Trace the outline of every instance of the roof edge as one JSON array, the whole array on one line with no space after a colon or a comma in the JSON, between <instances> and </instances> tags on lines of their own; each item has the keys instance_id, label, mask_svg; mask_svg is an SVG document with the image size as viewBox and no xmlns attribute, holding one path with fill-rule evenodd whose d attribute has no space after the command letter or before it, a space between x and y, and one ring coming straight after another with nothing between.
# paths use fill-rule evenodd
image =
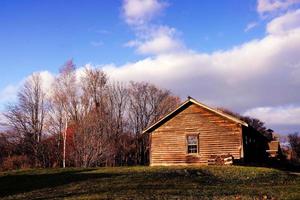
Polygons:
<instances>
[{"instance_id":1,"label":"roof edge","mask_svg":"<svg viewBox=\"0 0 300 200\"><path fill-rule=\"evenodd\" d=\"M180 109L188 103L190 102L194 104L204 108L211 111L228 119L244 126L248 127L248 124L245 122L233 116L222 112L208 106L202 103L201 103L189 96L188 99L181 104L174 110L170 112L159 120L147 128L142 132L142 134L147 133L147 132L158 124L160 123L167 118Z\"/></svg>"},{"instance_id":2,"label":"roof edge","mask_svg":"<svg viewBox=\"0 0 300 200\"><path fill-rule=\"evenodd\" d=\"M231 115L225 113L216 109L210 107L204 104L199 102L196 100L192 98L190 98L190 101L196 104L197 105L198 105L218 114L233 121L245 126L248 127L248 124L245 122L239 119L238 118Z\"/></svg>"}]
</instances>

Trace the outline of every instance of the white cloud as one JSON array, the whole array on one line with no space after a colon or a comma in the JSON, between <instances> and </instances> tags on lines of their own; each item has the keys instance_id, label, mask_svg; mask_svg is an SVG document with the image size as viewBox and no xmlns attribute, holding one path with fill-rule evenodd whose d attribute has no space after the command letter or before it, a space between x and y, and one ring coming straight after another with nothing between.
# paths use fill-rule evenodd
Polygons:
<instances>
[{"instance_id":1,"label":"white cloud","mask_svg":"<svg viewBox=\"0 0 300 200\"><path fill-rule=\"evenodd\" d=\"M124 0L123 7L123 12L125 19L126 22L130 25L141 25L146 23L152 19L157 15L165 8L167 4L158 0Z\"/></svg>"},{"instance_id":2,"label":"white cloud","mask_svg":"<svg viewBox=\"0 0 300 200\"><path fill-rule=\"evenodd\" d=\"M17 94L20 89L22 86L26 81L31 79L34 74L40 74L42 86L42 89L45 93L47 98L48 97L52 94L52 86L54 82L57 75L50 72L46 70L43 71L35 72L28 76L23 79L16 84L12 85L12 84L7 86L2 90L0 92L0 112L4 110L5 108L5 104L10 103L12 103L17 100ZM76 73L75 71L76 76L76 80L79 81L84 75L86 67L87 68L91 68L95 67L90 64L87 64L76 69Z\"/></svg>"},{"instance_id":3,"label":"white cloud","mask_svg":"<svg viewBox=\"0 0 300 200\"><path fill-rule=\"evenodd\" d=\"M300 0L258 0L257 5L257 9L258 13L262 14L279 11L285 10L289 8L291 6L300 3Z\"/></svg>"},{"instance_id":4,"label":"white cloud","mask_svg":"<svg viewBox=\"0 0 300 200\"><path fill-rule=\"evenodd\" d=\"M44 91L50 91L51 89L51 87L54 81L55 77L51 72L47 71L42 71L40 72L39 72L41 77L42 83L42 87Z\"/></svg>"},{"instance_id":5,"label":"white cloud","mask_svg":"<svg viewBox=\"0 0 300 200\"><path fill-rule=\"evenodd\" d=\"M257 22L252 22L248 24L247 23L246 29L245 27L244 32L247 32L251 30L257 26L258 25Z\"/></svg>"},{"instance_id":6,"label":"white cloud","mask_svg":"<svg viewBox=\"0 0 300 200\"><path fill-rule=\"evenodd\" d=\"M277 125L283 124L286 125L300 125L300 107L288 106L286 107L260 107L251 109L245 112L244 115L254 117L260 119L270 125L274 124Z\"/></svg>"},{"instance_id":7,"label":"white cloud","mask_svg":"<svg viewBox=\"0 0 300 200\"><path fill-rule=\"evenodd\" d=\"M150 54L148 53L158 54L172 51L176 50L180 48L180 44L173 40L173 38L168 35L161 35L157 37L156 37L149 41L147 41L144 43L138 46L138 47L137 51L142 54Z\"/></svg>"},{"instance_id":8,"label":"white cloud","mask_svg":"<svg viewBox=\"0 0 300 200\"><path fill-rule=\"evenodd\" d=\"M130 41L125 44L125 46L130 47L134 47L136 48L136 52L140 54L151 54L155 55L159 54L168 53L176 51L181 50L185 47L184 46L180 40L178 39L176 30L172 28L165 26L154 26L152 27L137 33L139 34L138 39Z\"/></svg>"},{"instance_id":9,"label":"white cloud","mask_svg":"<svg viewBox=\"0 0 300 200\"><path fill-rule=\"evenodd\" d=\"M154 0L125 0L123 3L123 11L124 19L133 29L136 35L136 39L129 41L123 46L130 47L135 47L138 54L151 55L155 55L159 54L172 52L180 50L183 48L183 45L179 39L176 29L167 26L161 25L155 25L152 23L152 19L161 13L164 7L166 7L167 3L162 1Z\"/></svg>"},{"instance_id":10,"label":"white cloud","mask_svg":"<svg viewBox=\"0 0 300 200\"><path fill-rule=\"evenodd\" d=\"M297 10L289 12L282 16L276 18L269 23L268 22L267 28L267 32L271 34L281 34L283 33L300 27L300 9Z\"/></svg>"},{"instance_id":11,"label":"white cloud","mask_svg":"<svg viewBox=\"0 0 300 200\"><path fill-rule=\"evenodd\" d=\"M6 108L5 107L7 104L15 102L17 99L17 94L20 89L26 80L29 80L32 76L33 75L29 75L15 84L10 84L0 91L0 111L2 111ZM52 72L46 71L43 71L39 72L34 72L36 73L40 73L42 81L42 87L45 92L46 90L46 95L48 95L50 93L51 89L51 84L52 84L54 80L54 75L50 73Z\"/></svg>"},{"instance_id":12,"label":"white cloud","mask_svg":"<svg viewBox=\"0 0 300 200\"><path fill-rule=\"evenodd\" d=\"M6 103L14 101L16 97L16 95L20 85L18 84L14 85L9 85L4 88L0 93L0 105L3 106L5 106L2 104L6 104ZM0 108L1 110L1 106Z\"/></svg>"},{"instance_id":13,"label":"white cloud","mask_svg":"<svg viewBox=\"0 0 300 200\"><path fill-rule=\"evenodd\" d=\"M120 80L150 81L160 86L168 88L183 97L190 95L211 104L219 106L223 106L240 111L263 105L272 106L291 104L296 104L300 102L300 96L296 91L300 91L300 86L299 77L294 75L300 71L300 58L298 54L300 51L300 29L297 27L293 27L281 34L268 33L264 38L253 40L226 50L216 51L209 54L197 52L187 49L166 53L160 53L155 56L124 65L104 67L105 71L109 73L112 78ZM278 18L276 18L268 24L274 23Z\"/></svg>"},{"instance_id":14,"label":"white cloud","mask_svg":"<svg viewBox=\"0 0 300 200\"><path fill-rule=\"evenodd\" d=\"M35 72L28 76L24 79L18 83L19 86L16 91L15 95L16 95L18 91L24 83L24 82L29 81L32 77L33 75L38 74L40 75L41 81L41 87L44 92L45 92L46 96L49 96L51 93L51 88L53 83L55 79L55 76L50 72L46 70L44 71Z\"/></svg>"}]
</instances>

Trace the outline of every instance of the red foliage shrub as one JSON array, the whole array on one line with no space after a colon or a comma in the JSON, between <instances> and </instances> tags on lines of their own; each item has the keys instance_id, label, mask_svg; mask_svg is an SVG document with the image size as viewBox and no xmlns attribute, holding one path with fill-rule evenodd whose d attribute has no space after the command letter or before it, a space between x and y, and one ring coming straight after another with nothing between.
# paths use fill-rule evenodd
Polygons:
<instances>
[{"instance_id":1,"label":"red foliage shrub","mask_svg":"<svg viewBox=\"0 0 300 200\"><path fill-rule=\"evenodd\" d=\"M9 157L5 158L2 164L2 170L4 171L8 170L12 170L21 169L30 168L29 159L24 155L16 155Z\"/></svg>"}]
</instances>

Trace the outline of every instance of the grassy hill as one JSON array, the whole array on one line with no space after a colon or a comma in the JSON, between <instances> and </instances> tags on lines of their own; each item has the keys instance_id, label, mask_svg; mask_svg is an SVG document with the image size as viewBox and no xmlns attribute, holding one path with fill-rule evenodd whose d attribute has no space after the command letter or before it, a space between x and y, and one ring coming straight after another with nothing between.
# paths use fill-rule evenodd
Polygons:
<instances>
[{"instance_id":1,"label":"grassy hill","mask_svg":"<svg viewBox=\"0 0 300 200\"><path fill-rule=\"evenodd\" d=\"M202 167L129 167L107 168L77 169L72 168L66 169L49 169L27 170L0 173L0 199L111 199L115 198L120 199L267 199L300 199L300 176L294 175L281 171L267 168L247 167L233 166L229 167L215 166L204 166Z\"/></svg>"}]
</instances>

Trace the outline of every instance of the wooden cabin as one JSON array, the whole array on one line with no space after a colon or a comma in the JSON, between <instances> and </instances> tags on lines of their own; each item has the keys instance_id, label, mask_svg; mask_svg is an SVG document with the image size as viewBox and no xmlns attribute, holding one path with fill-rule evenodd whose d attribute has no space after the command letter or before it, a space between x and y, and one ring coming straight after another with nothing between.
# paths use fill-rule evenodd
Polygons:
<instances>
[{"instance_id":1,"label":"wooden cabin","mask_svg":"<svg viewBox=\"0 0 300 200\"><path fill-rule=\"evenodd\" d=\"M149 136L149 158L150 166L175 165L204 164L208 164L209 160L214 157L227 155L232 157L234 161L246 161L250 162L263 160L268 156L266 151L268 147L268 141L264 136L248 126L248 124L233 116L227 114L203 104L190 97L176 109L142 132Z\"/></svg>"}]
</instances>

